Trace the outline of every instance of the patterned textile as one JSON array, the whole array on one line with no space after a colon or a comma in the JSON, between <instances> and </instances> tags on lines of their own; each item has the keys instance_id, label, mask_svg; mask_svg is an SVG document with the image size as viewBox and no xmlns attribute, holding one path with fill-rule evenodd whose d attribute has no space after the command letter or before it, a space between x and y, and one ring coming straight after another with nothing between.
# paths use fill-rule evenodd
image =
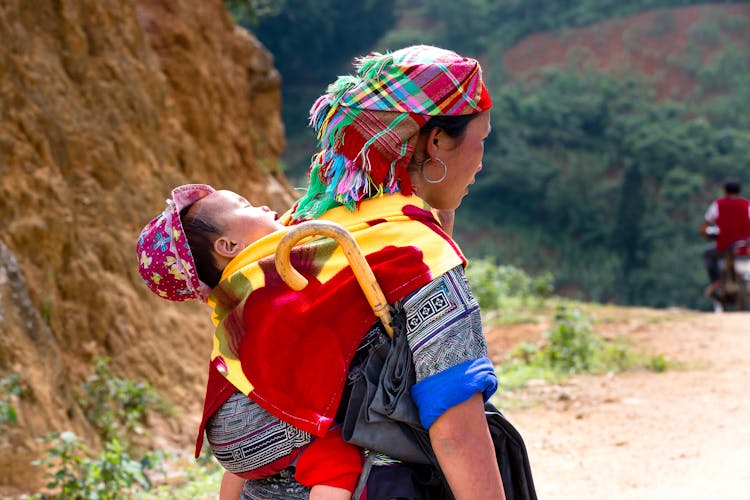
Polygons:
<instances>
[{"instance_id":1,"label":"patterned textile","mask_svg":"<svg viewBox=\"0 0 750 500\"><path fill-rule=\"evenodd\" d=\"M406 169L412 157L419 129L433 116L444 115L457 116L477 113L491 108L491 101L482 79L481 68L476 60L462 57L453 52L434 47L421 45L405 48L389 54L374 53L355 61L356 75L339 77L313 105L310 112L310 123L316 132L321 151L313 157L310 175L310 188L293 209L293 217L297 220L313 219L332 207L344 205L352 209L362 200L379 194L399 192L409 196L412 190Z\"/></svg>"},{"instance_id":2,"label":"patterned textile","mask_svg":"<svg viewBox=\"0 0 750 500\"><path fill-rule=\"evenodd\" d=\"M213 187L202 184L187 184L172 190L170 199L166 200L167 206L163 213L152 220L142 231L137 242L136 253L138 257L139 273L150 290L161 298L173 301L183 301L193 299L200 299L205 301L211 289L199 280L190 248L187 241L179 215L182 209L214 192Z\"/></svg>"},{"instance_id":3,"label":"patterned textile","mask_svg":"<svg viewBox=\"0 0 750 500\"><path fill-rule=\"evenodd\" d=\"M294 478L294 469L290 468L282 471L276 475L265 479L248 481L245 482L240 498L240 500L309 500L310 489L297 482Z\"/></svg>"},{"instance_id":4,"label":"patterned textile","mask_svg":"<svg viewBox=\"0 0 750 500\"><path fill-rule=\"evenodd\" d=\"M487 356L487 344L483 333L478 302L473 296L462 266L458 266L434 281L405 298L403 302L407 317L407 335L413 354L418 382L428 377L466 361Z\"/></svg>"},{"instance_id":5,"label":"patterned textile","mask_svg":"<svg viewBox=\"0 0 750 500\"><path fill-rule=\"evenodd\" d=\"M258 241L246 249L226 267L221 283L215 288L208 301L214 308L213 320L217 326L201 431L207 420L227 398L227 383L215 374L221 372L229 383L246 394L271 414L311 434L323 436L331 424L339 404L349 364L365 333L376 319L351 271L342 250L328 239L318 238L293 249L291 263L311 282L303 291L295 292L280 279L273 264L273 254L284 229ZM432 213L423 209L421 199L396 194L367 200L354 215L343 207L329 211L324 217L344 226L357 240L388 300L392 303L465 261L455 244L440 228Z\"/></svg>"},{"instance_id":6,"label":"patterned textile","mask_svg":"<svg viewBox=\"0 0 750 500\"><path fill-rule=\"evenodd\" d=\"M289 458L281 468L287 467L297 455L298 451L313 440L311 435L294 427L271 415L242 393L238 391L228 399L209 421L206 427L206 435L217 461L228 471L237 474L260 470L264 467L274 463L285 457Z\"/></svg>"}]
</instances>

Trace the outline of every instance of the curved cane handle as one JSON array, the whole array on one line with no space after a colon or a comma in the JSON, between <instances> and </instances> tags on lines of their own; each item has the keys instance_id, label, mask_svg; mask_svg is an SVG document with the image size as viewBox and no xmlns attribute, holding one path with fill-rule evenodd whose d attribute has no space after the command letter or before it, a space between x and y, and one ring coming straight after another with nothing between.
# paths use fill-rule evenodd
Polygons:
<instances>
[{"instance_id":1,"label":"curved cane handle","mask_svg":"<svg viewBox=\"0 0 750 500\"><path fill-rule=\"evenodd\" d=\"M293 247L303 238L320 235L328 237L339 243L366 298L376 316L380 318L389 336L393 335L389 307L383 292L357 243L349 232L338 224L328 221L317 220L304 222L292 227L283 237L278 245L275 256L275 266L282 279L294 290L299 291L308 285L308 280L293 267L290 260L290 254Z\"/></svg>"}]
</instances>

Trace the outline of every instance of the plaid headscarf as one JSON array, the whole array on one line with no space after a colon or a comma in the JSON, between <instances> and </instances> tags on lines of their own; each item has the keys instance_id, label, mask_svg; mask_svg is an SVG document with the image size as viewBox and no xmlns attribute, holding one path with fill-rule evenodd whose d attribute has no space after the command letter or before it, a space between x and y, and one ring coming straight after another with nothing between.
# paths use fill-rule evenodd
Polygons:
<instances>
[{"instance_id":1,"label":"plaid headscarf","mask_svg":"<svg viewBox=\"0 0 750 500\"><path fill-rule=\"evenodd\" d=\"M491 108L491 100L482 79L481 68L477 61L437 47L420 45L409 47L387 54L374 53L355 60L356 75L340 76L314 104L310 111L310 125L316 131L320 150L312 159L309 190L293 208L292 217L296 220L315 219L328 209L343 205L353 210L363 199L387 193L401 192L410 196L412 189L406 169L412 157L420 128L433 116L444 115L457 116L477 113Z\"/></svg>"}]
</instances>

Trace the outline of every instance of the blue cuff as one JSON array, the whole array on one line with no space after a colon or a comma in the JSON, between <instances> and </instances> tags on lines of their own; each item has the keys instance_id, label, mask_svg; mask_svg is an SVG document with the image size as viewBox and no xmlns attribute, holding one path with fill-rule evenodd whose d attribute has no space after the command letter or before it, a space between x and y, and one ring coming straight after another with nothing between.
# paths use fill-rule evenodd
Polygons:
<instances>
[{"instance_id":1,"label":"blue cuff","mask_svg":"<svg viewBox=\"0 0 750 500\"><path fill-rule=\"evenodd\" d=\"M428 430L437 418L450 408L467 400L478 392L482 392L485 403L494 394L499 384L491 361L486 356L464 362L430 376L415 384L411 389L412 398L419 410L420 420L423 426Z\"/></svg>"}]
</instances>

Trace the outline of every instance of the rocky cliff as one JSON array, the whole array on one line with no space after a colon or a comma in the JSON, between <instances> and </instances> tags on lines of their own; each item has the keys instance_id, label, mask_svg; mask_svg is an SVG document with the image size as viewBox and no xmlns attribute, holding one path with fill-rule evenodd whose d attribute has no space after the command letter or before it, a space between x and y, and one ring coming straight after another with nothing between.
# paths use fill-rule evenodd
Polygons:
<instances>
[{"instance_id":1,"label":"rocky cliff","mask_svg":"<svg viewBox=\"0 0 750 500\"><path fill-rule=\"evenodd\" d=\"M179 442L188 449L199 413L211 339L208 311L202 304L169 304L151 295L137 275L134 244L141 227L164 207L164 199L172 187L186 182L204 182L243 193L252 200L283 212L295 196L276 166L285 142L280 117L280 79L270 55L253 36L233 24L220 0L126 0L115 2L92 0L4 0L0 6L0 329L0 378L18 372L25 395L12 402L18 410L18 425L5 426L0 433L0 494L40 487L42 474L28 463L42 452L36 438L54 430L72 430L84 436L92 436L74 396L91 371L94 356L110 355L116 376L147 380L181 410L174 426Z\"/></svg>"}]
</instances>

